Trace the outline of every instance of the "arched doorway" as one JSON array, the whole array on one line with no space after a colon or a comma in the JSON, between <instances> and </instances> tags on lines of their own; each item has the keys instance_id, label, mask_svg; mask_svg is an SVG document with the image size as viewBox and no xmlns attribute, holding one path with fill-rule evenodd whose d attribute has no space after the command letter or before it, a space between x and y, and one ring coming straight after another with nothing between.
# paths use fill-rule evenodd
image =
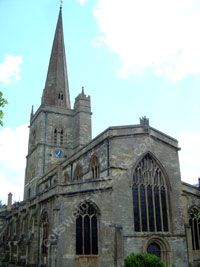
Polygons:
<instances>
[{"instance_id":1,"label":"arched doorway","mask_svg":"<svg viewBox=\"0 0 200 267\"><path fill-rule=\"evenodd\" d=\"M156 256L159 258L161 258L161 251L160 246L156 243L154 242L150 244L149 245L147 248L147 252Z\"/></svg>"}]
</instances>

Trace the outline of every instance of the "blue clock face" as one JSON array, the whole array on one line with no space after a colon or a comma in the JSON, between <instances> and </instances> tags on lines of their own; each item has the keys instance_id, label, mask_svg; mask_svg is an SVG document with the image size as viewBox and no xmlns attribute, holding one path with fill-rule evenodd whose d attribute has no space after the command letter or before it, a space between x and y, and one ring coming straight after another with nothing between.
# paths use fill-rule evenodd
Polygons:
<instances>
[{"instance_id":1,"label":"blue clock face","mask_svg":"<svg viewBox=\"0 0 200 267\"><path fill-rule=\"evenodd\" d=\"M63 155L63 151L59 149L56 149L54 152L54 153L57 158L61 158Z\"/></svg>"}]
</instances>

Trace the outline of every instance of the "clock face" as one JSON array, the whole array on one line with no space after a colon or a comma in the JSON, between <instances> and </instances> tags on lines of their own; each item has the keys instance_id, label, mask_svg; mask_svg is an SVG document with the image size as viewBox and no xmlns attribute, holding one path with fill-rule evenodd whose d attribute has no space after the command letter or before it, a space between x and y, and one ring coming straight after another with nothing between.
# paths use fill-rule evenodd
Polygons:
<instances>
[{"instance_id":1,"label":"clock face","mask_svg":"<svg viewBox=\"0 0 200 267\"><path fill-rule=\"evenodd\" d=\"M63 155L63 151L59 149L56 149L54 152L54 153L57 158L61 158Z\"/></svg>"}]
</instances>

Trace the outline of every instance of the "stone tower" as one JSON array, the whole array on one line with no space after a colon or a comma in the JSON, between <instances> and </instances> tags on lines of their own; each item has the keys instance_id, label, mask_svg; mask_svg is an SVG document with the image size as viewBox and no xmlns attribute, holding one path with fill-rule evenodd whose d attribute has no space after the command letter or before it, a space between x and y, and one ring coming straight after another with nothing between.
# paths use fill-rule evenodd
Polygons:
<instances>
[{"instance_id":1,"label":"stone tower","mask_svg":"<svg viewBox=\"0 0 200 267\"><path fill-rule=\"evenodd\" d=\"M89 142L91 139L91 116L90 97L85 95L83 88L81 93L77 97L74 105L74 109L71 109L68 79L67 68L65 54L64 40L62 20L62 10L60 7L60 10L51 54L47 76L44 90L43 91L41 107L34 113L32 108L30 123L30 127L28 151L25 177L24 194L24 199L28 199L37 195L37 180L49 171Z\"/></svg>"}]
</instances>

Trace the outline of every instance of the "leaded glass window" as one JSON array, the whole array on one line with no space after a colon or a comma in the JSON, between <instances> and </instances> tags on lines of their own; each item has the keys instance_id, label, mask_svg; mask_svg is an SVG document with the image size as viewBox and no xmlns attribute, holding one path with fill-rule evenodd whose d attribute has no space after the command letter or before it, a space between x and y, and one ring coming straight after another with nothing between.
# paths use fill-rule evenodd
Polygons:
<instances>
[{"instance_id":1,"label":"leaded glass window","mask_svg":"<svg viewBox=\"0 0 200 267\"><path fill-rule=\"evenodd\" d=\"M79 212L76 218L76 254L79 255L97 255L98 253L98 216L97 212L95 208L92 204L87 202L82 204L79 209Z\"/></svg>"},{"instance_id":2,"label":"leaded glass window","mask_svg":"<svg viewBox=\"0 0 200 267\"><path fill-rule=\"evenodd\" d=\"M78 180L82 178L82 169L80 165L77 165L75 170L74 173L74 180Z\"/></svg>"},{"instance_id":3,"label":"leaded glass window","mask_svg":"<svg viewBox=\"0 0 200 267\"><path fill-rule=\"evenodd\" d=\"M200 250L200 217L199 219L198 214L200 211L197 210L199 209L193 208L190 212L190 216L189 223L191 227L192 243L193 250Z\"/></svg>"},{"instance_id":4,"label":"leaded glass window","mask_svg":"<svg viewBox=\"0 0 200 267\"><path fill-rule=\"evenodd\" d=\"M139 163L136 167L134 171L133 178L133 185L132 189L133 197L133 206L134 220L135 232L165 232L169 231L168 215L167 194L167 188L163 172L155 160L148 153Z\"/></svg>"},{"instance_id":5,"label":"leaded glass window","mask_svg":"<svg viewBox=\"0 0 200 267\"><path fill-rule=\"evenodd\" d=\"M92 178L99 178L100 174L100 168L98 159L96 155L93 155L90 162L90 169L92 173Z\"/></svg>"}]
</instances>

